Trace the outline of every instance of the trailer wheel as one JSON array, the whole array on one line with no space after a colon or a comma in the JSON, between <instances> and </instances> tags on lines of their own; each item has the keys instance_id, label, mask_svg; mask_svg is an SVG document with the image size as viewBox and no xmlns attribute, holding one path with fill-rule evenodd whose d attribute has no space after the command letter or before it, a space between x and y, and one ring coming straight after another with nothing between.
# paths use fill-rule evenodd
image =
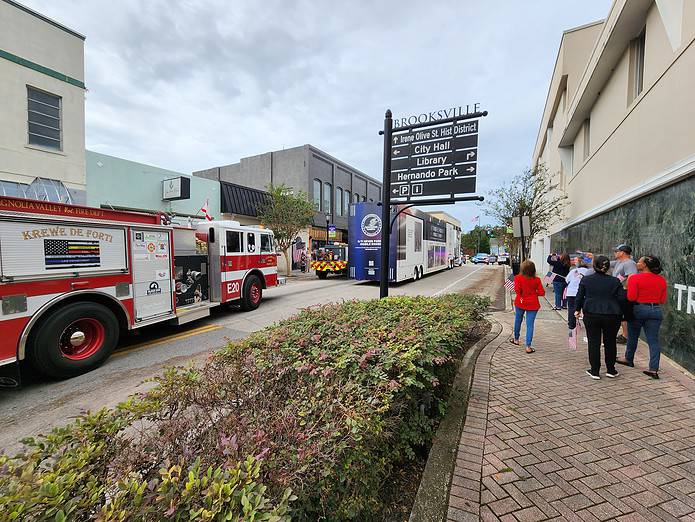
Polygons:
<instances>
[{"instance_id":1,"label":"trailer wheel","mask_svg":"<svg viewBox=\"0 0 695 522\"><path fill-rule=\"evenodd\" d=\"M414 269L413 279L414 281L418 281L419 279L419 271L417 265Z\"/></svg>"},{"instance_id":2,"label":"trailer wheel","mask_svg":"<svg viewBox=\"0 0 695 522\"><path fill-rule=\"evenodd\" d=\"M117 319L109 309L100 304L83 302L70 304L55 310L39 323L30 337L28 355L31 364L39 371L45 375L56 378L68 378L88 372L99 366L108 358L118 342L119 326Z\"/></svg>"},{"instance_id":3,"label":"trailer wheel","mask_svg":"<svg viewBox=\"0 0 695 522\"><path fill-rule=\"evenodd\" d=\"M326 271L317 271L317 277L322 280L327 278L328 272Z\"/></svg>"},{"instance_id":4,"label":"trailer wheel","mask_svg":"<svg viewBox=\"0 0 695 522\"><path fill-rule=\"evenodd\" d=\"M243 289L243 294L241 300L241 307L243 311L249 311L257 309L259 307L262 297L262 285L260 279L255 275L250 275L245 281Z\"/></svg>"},{"instance_id":5,"label":"trailer wheel","mask_svg":"<svg viewBox=\"0 0 695 522\"><path fill-rule=\"evenodd\" d=\"M421 280L424 276L424 270L422 266L420 266L419 271L419 277Z\"/></svg>"}]
</instances>

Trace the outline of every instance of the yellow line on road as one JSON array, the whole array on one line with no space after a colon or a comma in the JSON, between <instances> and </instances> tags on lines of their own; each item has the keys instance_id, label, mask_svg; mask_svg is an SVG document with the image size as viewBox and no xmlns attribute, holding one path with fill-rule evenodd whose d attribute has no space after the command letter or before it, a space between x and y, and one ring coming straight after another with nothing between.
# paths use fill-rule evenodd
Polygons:
<instances>
[{"instance_id":1,"label":"yellow line on road","mask_svg":"<svg viewBox=\"0 0 695 522\"><path fill-rule=\"evenodd\" d=\"M125 349L114 352L111 357L116 357L170 342L184 339L205 333L217 330L222 328L222 326L216 325L207 325L191 330L186 331L181 333L168 336L152 341L131 346Z\"/></svg>"}]
</instances>

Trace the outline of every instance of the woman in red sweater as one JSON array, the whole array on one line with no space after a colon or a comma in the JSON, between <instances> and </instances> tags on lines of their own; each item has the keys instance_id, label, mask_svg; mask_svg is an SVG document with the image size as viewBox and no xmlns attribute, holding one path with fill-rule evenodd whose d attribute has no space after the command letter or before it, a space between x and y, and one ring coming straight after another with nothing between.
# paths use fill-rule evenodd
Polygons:
<instances>
[{"instance_id":1,"label":"woman in red sweater","mask_svg":"<svg viewBox=\"0 0 695 522\"><path fill-rule=\"evenodd\" d=\"M617 359L616 362L629 366L634 366L634 355L636 350L640 332L643 328L648 342L650 355L649 362L649 370L642 372L652 378L659 379L658 375L660 356L659 331L663 317L662 306L666 301L667 293L667 283L663 276L659 275L662 270L660 260L654 256L645 256L640 258L637 264L638 273L629 276L627 287L627 299L634 303L634 318L628 324L628 337L625 355L624 359Z\"/></svg>"},{"instance_id":2,"label":"woman in red sweater","mask_svg":"<svg viewBox=\"0 0 695 522\"><path fill-rule=\"evenodd\" d=\"M515 277L514 282L514 289L516 296L514 303L515 310L514 336L510 341L512 344L519 345L520 331L524 315L526 315L526 353L533 353L532 342L535 318L540 307L539 296L545 296L545 291L540 278L536 277L536 271L535 264L529 260L525 260L520 267L520 274Z\"/></svg>"}]
</instances>

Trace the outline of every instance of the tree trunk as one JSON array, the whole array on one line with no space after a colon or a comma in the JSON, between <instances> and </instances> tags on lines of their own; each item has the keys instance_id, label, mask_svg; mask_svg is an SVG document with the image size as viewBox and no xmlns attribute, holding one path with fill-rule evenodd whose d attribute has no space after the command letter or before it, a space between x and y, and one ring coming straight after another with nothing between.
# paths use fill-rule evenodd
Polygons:
<instances>
[{"instance_id":1,"label":"tree trunk","mask_svg":"<svg viewBox=\"0 0 695 522\"><path fill-rule=\"evenodd\" d=\"M286 275L290 277L291 269L291 260L289 254L290 249L288 246L288 248L284 250L284 253L286 265Z\"/></svg>"}]
</instances>

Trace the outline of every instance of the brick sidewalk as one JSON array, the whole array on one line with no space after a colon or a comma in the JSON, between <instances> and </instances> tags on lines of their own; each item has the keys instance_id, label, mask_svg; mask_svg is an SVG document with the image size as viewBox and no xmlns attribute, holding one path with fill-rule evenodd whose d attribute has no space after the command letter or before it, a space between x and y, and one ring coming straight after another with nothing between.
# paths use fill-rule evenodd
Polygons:
<instances>
[{"instance_id":1,"label":"brick sidewalk","mask_svg":"<svg viewBox=\"0 0 695 522\"><path fill-rule=\"evenodd\" d=\"M523 521L548 520L695 521L695 382L662 359L661 380L652 380L641 373L646 367L647 347L640 342L635 368L619 367L621 374L617 379L605 379L603 366L601 381L592 380L584 373L589 364L584 342L576 352L567 348L566 323L545 301L536 321L534 346L537 352L530 355L508 342L512 329L513 315L510 311L492 314L503 326L502 334L482 351L477 362L465 424L459 447L449 500L448 519L454 521L482 520Z\"/></svg>"}]
</instances>

